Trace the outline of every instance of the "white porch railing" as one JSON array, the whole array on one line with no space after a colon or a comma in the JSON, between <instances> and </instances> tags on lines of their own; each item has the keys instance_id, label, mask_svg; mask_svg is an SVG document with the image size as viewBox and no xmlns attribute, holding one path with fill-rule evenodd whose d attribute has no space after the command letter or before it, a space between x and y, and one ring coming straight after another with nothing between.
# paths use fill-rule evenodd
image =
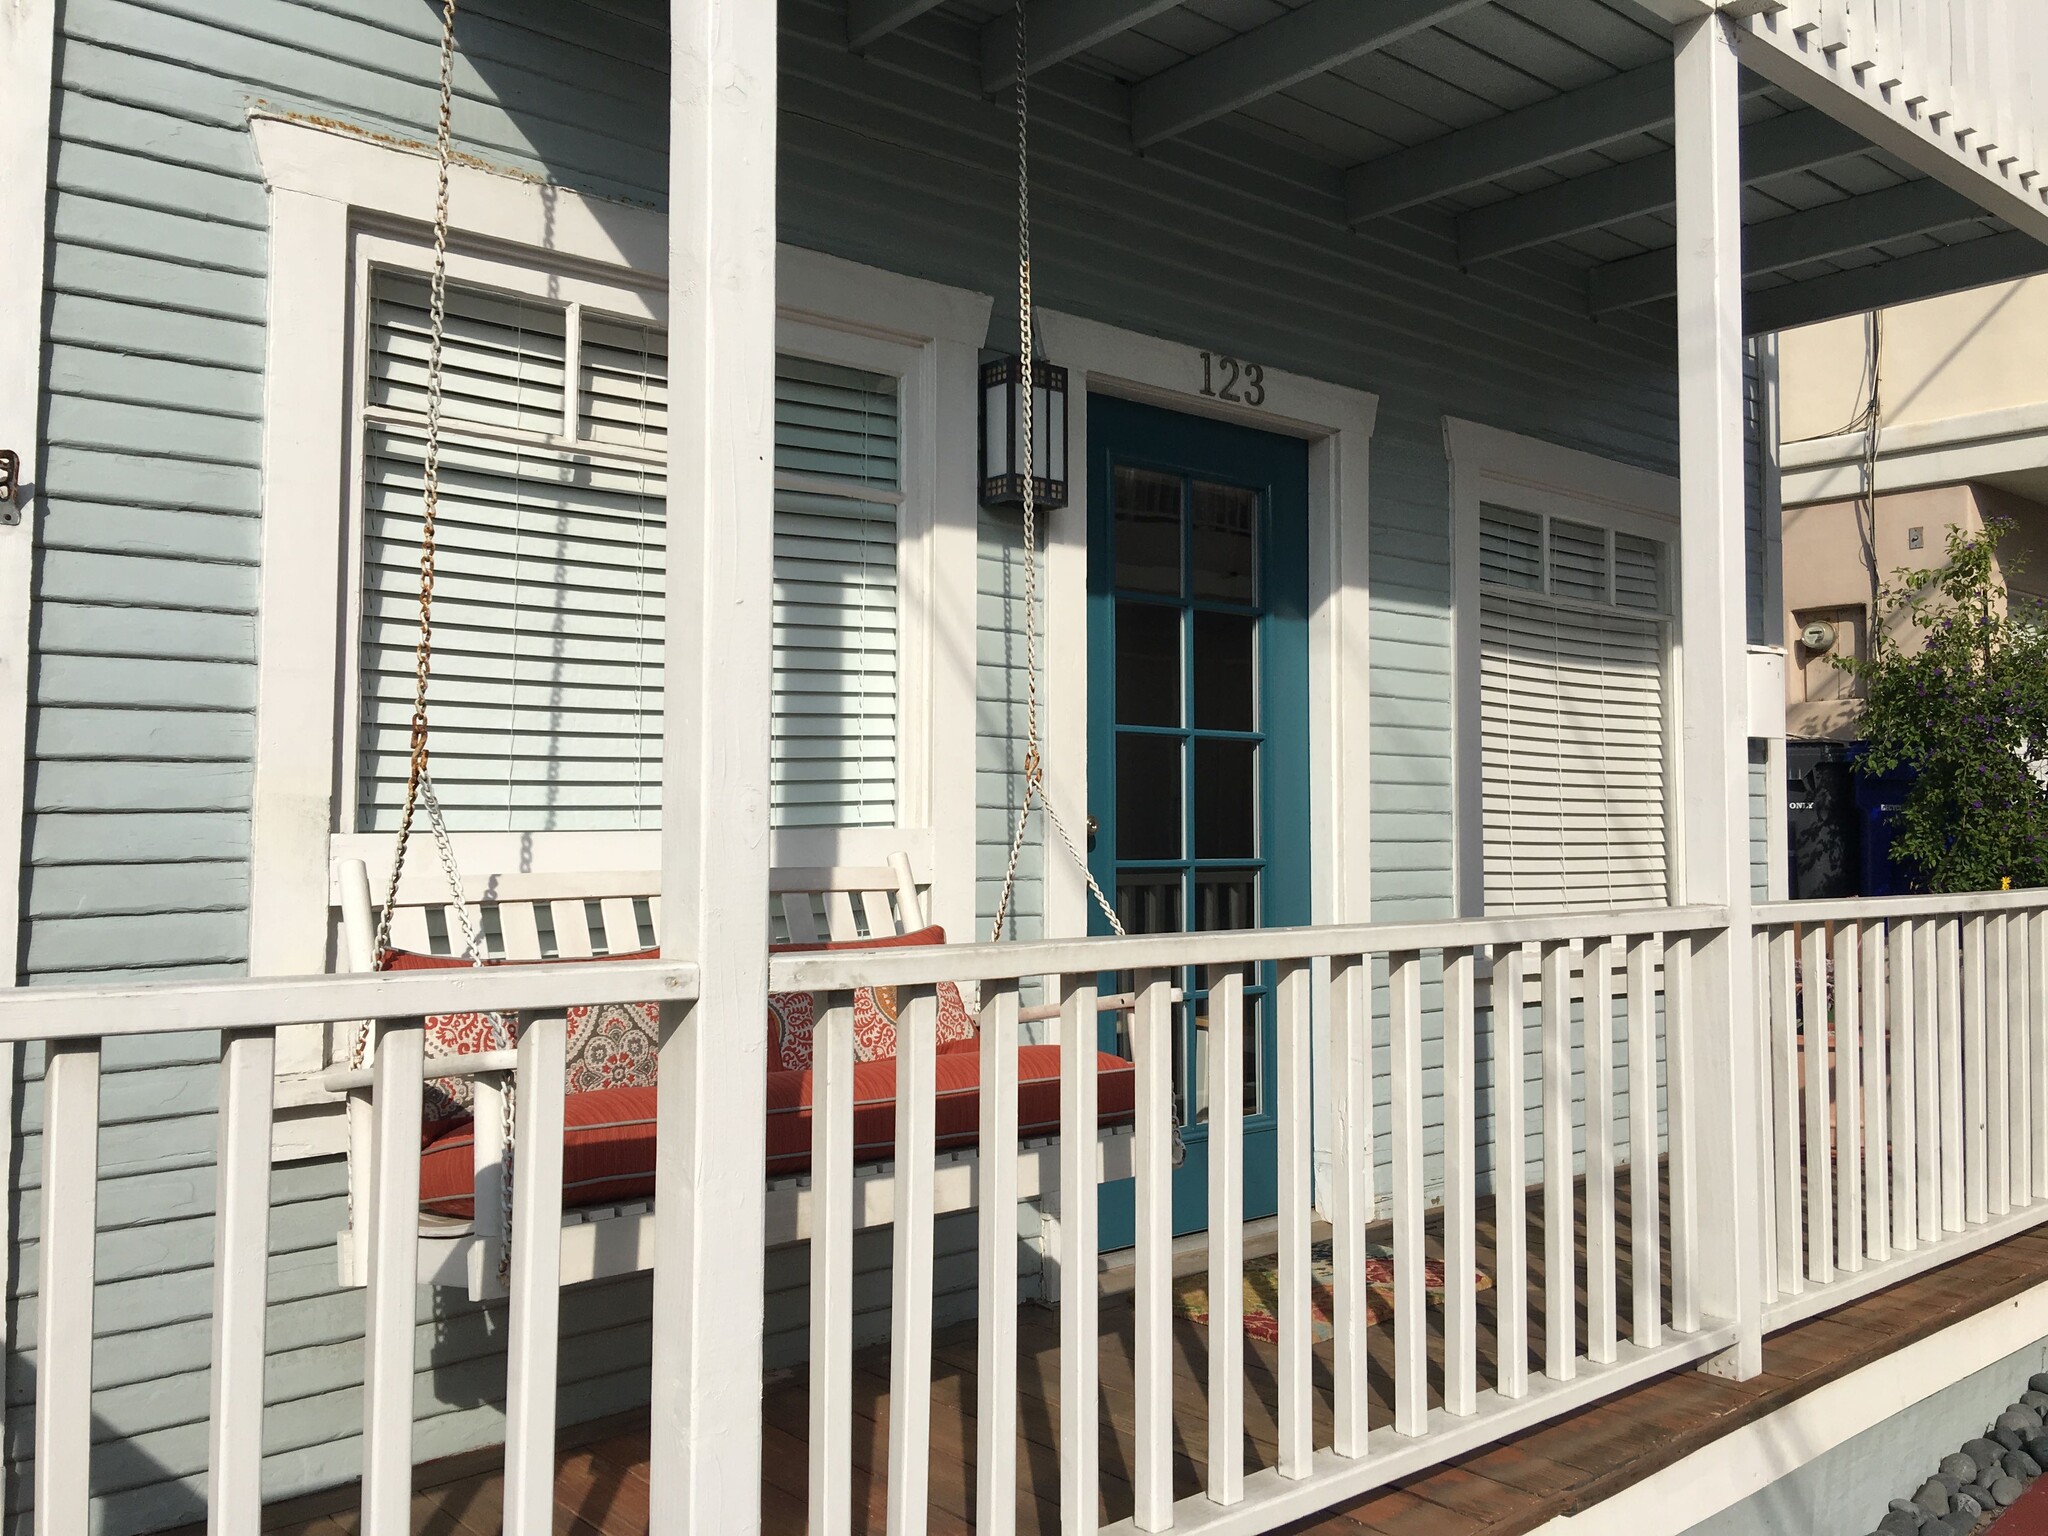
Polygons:
<instances>
[{"instance_id":1,"label":"white porch railing","mask_svg":"<svg viewBox=\"0 0 2048 1536\"><path fill-rule=\"evenodd\" d=\"M892 985L905 1000L900 1041L887 1500L891 1532L925 1529L932 1318L933 983L975 981L982 987L980 1333L977 1385L977 1531L1013 1529L1017 1376L1012 1161L988 1150L1015 1145L1017 983L1046 976L1063 1005L1062 1037L1091 1047L1062 1053L1061 1127L1096 1122L1095 993L1109 975L1130 975L1138 998L1130 1034L1136 1081L1135 1421L1134 1514L1115 1529L1263 1532L1733 1344L1738 1325L1700 1311L1697 1172L1705 1121L1687 1100L1694 1026L1684 1001L1693 943L1725 926L1726 914L1698 908L1523 919L1260 931L773 959L773 987L827 993L815 1100L810 1395L810 1529L847 1529L852 1493L853 1357L843 1299L851 1283L852 986ZM1196 966L1210 968L1208 1449L1206 1493L1173 1500L1172 989ZM1279 1212L1277 1466L1246 1475L1242 1455L1246 1384L1240 1287L1223 1280L1243 1270L1243 966L1273 964ZM1098 1529L1098 1250L1094 1201L1063 1201L1060 1241L1060 1514L1063 1533ZM1525 1014L1534 1009L1541 1067L1533 1138L1521 1092L1493 1094L1494 1359L1483 1379L1475 1275L1481 1016L1494 1062L1526 1062ZM1445 1280L1441 1408L1432 1412L1425 1282L1424 965L1440 976L1444 1137L1441 1233ZM1394 1286L1393 1423L1368 1430L1366 1232L1374 1212L1374 1110L1389 1106ZM1316 1443L1311 1345L1311 1224L1320 1204L1333 1238L1333 1428L1328 1444ZM1335 1149L1332 1185L1315 1200L1310 1109L1311 1016L1327 1019ZM1617 1333L1616 1103L1627 1113L1631 1157L1632 1336ZM1660 1033L1668 1072L1669 1268L1660 1260L1657 1087ZM1528 1146L1540 1142L1543 1282L1530 1284ZM1061 1136L1061 1189L1091 1187L1094 1137ZM1584 1124L1585 1247L1575 1235L1575 1126ZM1372 1070L1376 986L1383 986L1389 1071ZM1598 1017L1623 1026L1630 1068L1625 1091L1616 1093L1616 1031L1582 1027ZM1531 1317L1544 1335L1540 1374L1531 1377ZM1588 1336L1576 1333L1582 1276Z\"/></svg>"},{"instance_id":2,"label":"white porch railing","mask_svg":"<svg viewBox=\"0 0 2048 1536\"><path fill-rule=\"evenodd\" d=\"M977 1529L1009 1531L1017 1492L1016 1096L1020 982L1049 980L1065 1039L1094 1044L1097 988L1132 987L1136 1174L1134 1511L1115 1529L1262 1532L1739 1343L1741 1324L1702 1305L1718 1257L1702 1242L1737 1196L1706 1171L1736 1165L1718 1117L1691 1094L1707 1053L1729 1054L1728 1019L1692 1006L1696 952L1728 931L1714 908L777 956L770 984L823 993L814 1099L810 1527L847 1529L855 1480L851 1292L853 1190L852 987L901 989L887 1494L891 1531L926 1529L934 1307L936 983L978 983L982 995ZM277 1027L377 1014L375 1170L369 1182L364 1508L370 1536L404 1529L412 1467L422 1014L487 1009L516 1013L522 1124L508 1330L507 1528L548 1519L554 1472L564 1007L697 995L694 966L624 962L153 987L25 990L0 998L0 1039L47 1045L36 1435L36 1529L82 1530L88 1504L99 1044L107 1035L222 1030L211 1516L216 1531L256 1530L262 1415L271 1048ZM2048 1218L2048 895L2027 894L1759 908L1766 1128L1766 1326L1780 1326ZM1278 1118L1278 1456L1248 1474L1243 1457L1247 1377L1238 1287L1210 1284L1205 1491L1174 1500L1172 1173L1175 989L1208 967L1210 1272L1243 1269L1245 968L1269 965L1277 1071L1267 1100ZM1099 1285L1095 1201L1062 1202L1059 1436L1062 1530L1098 1529ZM1394 1278L1390 1422L1369 1424L1367 1226L1390 1216ZM1317 1219L1328 1221L1334 1253L1329 1432L1317 1433L1310 1253ZM1062 1053L1061 1125L1097 1122L1093 1048ZM1334 1131L1326 1188L1316 1189L1309 1074L1318 1037ZM1441 1042L1441 1195L1425 1184L1426 1087ZM1063 1190L1091 1188L1098 1138L1065 1134L1057 1152ZM1434 1366L1424 1250L1444 1258L1441 1366ZM1489 1094L1491 1190L1480 1177ZM1375 1112L1384 1106L1391 1145L1375 1145Z\"/></svg>"},{"instance_id":3,"label":"white porch railing","mask_svg":"<svg viewBox=\"0 0 2048 1536\"><path fill-rule=\"evenodd\" d=\"M1893 1284L2048 1218L2048 956L2048 895L2036 890L2002 894L1774 904L1756 910L1766 1169L1766 1326L1781 1327Z\"/></svg>"}]
</instances>

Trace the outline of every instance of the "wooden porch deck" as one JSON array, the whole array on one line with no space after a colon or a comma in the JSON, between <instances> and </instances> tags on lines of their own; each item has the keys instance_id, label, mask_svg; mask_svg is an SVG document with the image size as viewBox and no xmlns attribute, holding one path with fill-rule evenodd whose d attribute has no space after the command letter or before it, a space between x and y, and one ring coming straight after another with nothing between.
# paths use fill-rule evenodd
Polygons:
<instances>
[{"instance_id":1,"label":"wooden porch deck","mask_svg":"<svg viewBox=\"0 0 2048 1536\"><path fill-rule=\"evenodd\" d=\"M1844 1374L2040 1282L2048 1273L2048 1228L2041 1227L1767 1338L1764 1376L1740 1384L1688 1370L1674 1373L1288 1529L1323 1536L1512 1536L1606 1498L1731 1431ZM566 1536L641 1536L649 1526L648 1432L642 1415L565 1431L558 1468L556 1530ZM934 1352L930 1529L938 1536L962 1536L973 1528L976 1332L972 1322L939 1331ZM1058 1315L1027 1305L1020 1318L1019 1533L1057 1533ZM1105 1521L1128 1516L1133 1449L1132 1308L1127 1294L1105 1294L1102 1306L1101 1509ZM500 1530L500 1456L489 1450L420 1467L413 1529L423 1536L495 1536ZM806 1529L807 1394L802 1375L770 1384L766 1402L764 1529L779 1536ZM887 1349L880 1345L857 1356L854 1411L855 1533L883 1532L889 1394ZM1176 1323L1176 1492L1184 1497L1201 1489L1206 1439L1206 1329L1184 1320ZM1248 1470L1275 1460L1276 1350L1248 1337L1244 1453ZM301 1536L344 1536L357 1530L353 1487L271 1506L264 1529ZM1375 1426L1392 1418L1385 1398L1392 1327L1374 1328ZM1328 1443L1329 1346L1316 1348L1318 1444ZM1492 1374L1490 1293L1481 1293L1482 1387ZM1541 1308L1531 1308L1532 1372L1541 1369ZM1541 1232L1531 1231L1532 1280L1540 1281ZM1480 1268L1492 1268L1491 1233L1481 1230ZM1629 1287L1620 1287L1625 1337ZM1440 1370L1440 1334L1435 1334L1432 1366Z\"/></svg>"}]
</instances>

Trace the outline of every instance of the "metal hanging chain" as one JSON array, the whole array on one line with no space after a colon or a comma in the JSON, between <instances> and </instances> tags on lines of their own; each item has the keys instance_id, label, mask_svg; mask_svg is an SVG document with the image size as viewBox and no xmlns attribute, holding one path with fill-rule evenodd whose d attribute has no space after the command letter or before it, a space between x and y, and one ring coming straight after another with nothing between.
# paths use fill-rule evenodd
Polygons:
<instances>
[{"instance_id":1,"label":"metal hanging chain","mask_svg":"<svg viewBox=\"0 0 2048 1536\"><path fill-rule=\"evenodd\" d=\"M410 729L408 777L387 891L379 919L375 943L376 963L381 967L390 948L390 933L417 808L423 803L466 953L478 965L484 961L483 947L467 907L455 854L429 772L429 723L428 696L432 649L432 608L436 570L436 530L440 478L447 265L452 144L452 86L456 0L443 0L436 143L437 172L430 299L426 439L424 455L419 595L419 628L415 651L415 693Z\"/></svg>"},{"instance_id":2,"label":"metal hanging chain","mask_svg":"<svg viewBox=\"0 0 2048 1536\"><path fill-rule=\"evenodd\" d=\"M1016 112L1018 127L1018 295L1022 408L1021 439L1026 650L1027 724L1024 797L1008 852L1005 877L991 928L991 943L1001 940L1013 894L1031 810L1039 805L1086 881L1090 894L1116 935L1125 936L1123 923L1095 879L1084 854L1045 792L1040 741L1037 645L1037 549L1035 429L1035 310L1032 293L1028 92L1029 64L1026 29L1026 0L1017 0L1015 23Z\"/></svg>"}]
</instances>

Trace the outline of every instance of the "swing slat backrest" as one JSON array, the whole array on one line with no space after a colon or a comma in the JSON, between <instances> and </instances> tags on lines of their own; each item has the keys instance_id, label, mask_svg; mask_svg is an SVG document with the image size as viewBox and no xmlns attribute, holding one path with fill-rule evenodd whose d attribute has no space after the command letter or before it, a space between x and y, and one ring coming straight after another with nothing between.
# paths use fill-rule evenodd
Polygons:
<instances>
[{"instance_id":1,"label":"swing slat backrest","mask_svg":"<svg viewBox=\"0 0 2048 1536\"><path fill-rule=\"evenodd\" d=\"M515 960L574 959L633 952L655 947L660 911L658 871L594 873L518 873L466 879L469 913L491 957ZM809 943L891 937L925 926L926 904L907 856L897 853L886 866L792 867L771 871L771 935L775 942ZM394 948L432 954L453 954L459 946L461 928L444 895L407 902L403 892L391 926ZM347 860L337 866L338 903L350 935L375 931L369 881L359 861ZM343 953L358 954L353 943Z\"/></svg>"}]
</instances>

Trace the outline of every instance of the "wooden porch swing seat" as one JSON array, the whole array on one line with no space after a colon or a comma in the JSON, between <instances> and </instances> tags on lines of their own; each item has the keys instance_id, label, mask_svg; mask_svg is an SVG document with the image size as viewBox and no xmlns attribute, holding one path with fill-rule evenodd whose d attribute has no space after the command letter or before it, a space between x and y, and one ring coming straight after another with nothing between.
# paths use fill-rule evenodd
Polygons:
<instances>
[{"instance_id":1,"label":"wooden porch swing seat","mask_svg":"<svg viewBox=\"0 0 2048 1536\"><path fill-rule=\"evenodd\" d=\"M418 1272L423 1284L461 1289L479 1299L503 1294L506 1192L516 1164L506 1115L516 1053L505 1049L428 1057L431 1078L467 1081L474 1095L467 1114L424 1126ZM641 1085L570 1093L566 1116L561 1278L567 1284L648 1269L653 1260L654 1087ZM658 923L658 872L496 875L465 884L475 928L491 940L491 964L645 956ZM926 927L924 898L907 855L896 854L886 867L784 868L770 873L776 935L779 944L860 946L900 939ZM812 1230L810 1071L770 1072L766 1236L770 1245L807 1241ZM888 1226L894 1216L894 1061L885 1059L856 1064L854 1227ZM978 1053L956 1045L940 1055L936 1212L970 1210L977 1204ZM1016 1192L1023 1201L1058 1190L1058 1045L1036 1045L1020 1050ZM1130 1062L1099 1052L1098 1181L1131 1177L1133 1081ZM467 964L446 949L459 926L441 903L414 899L394 908L390 941L404 964ZM356 971L376 970L376 921L367 867L358 859L341 859L334 871L347 962ZM358 1067L329 1073L329 1082L347 1094L351 1185L361 1202L373 1138L369 1056ZM337 1243L343 1285L366 1283L357 1233L370 1225L358 1203Z\"/></svg>"}]
</instances>

